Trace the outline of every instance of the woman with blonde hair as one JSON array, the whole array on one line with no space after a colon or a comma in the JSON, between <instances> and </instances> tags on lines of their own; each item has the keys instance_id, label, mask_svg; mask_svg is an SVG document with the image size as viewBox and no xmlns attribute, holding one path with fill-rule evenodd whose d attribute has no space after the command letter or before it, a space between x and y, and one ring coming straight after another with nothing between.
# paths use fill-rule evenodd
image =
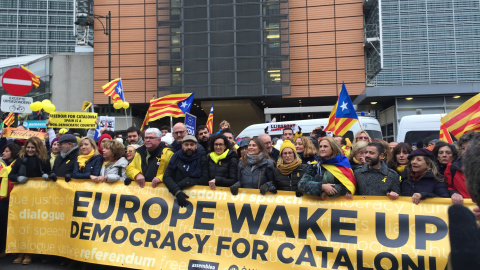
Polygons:
<instances>
[{"instance_id":1,"label":"woman with blonde hair","mask_svg":"<svg viewBox=\"0 0 480 270\"><path fill-rule=\"evenodd\" d=\"M353 144L357 143L359 141L363 141L372 142L372 140L368 133L362 129L355 134Z\"/></svg>"},{"instance_id":2,"label":"woman with blonde hair","mask_svg":"<svg viewBox=\"0 0 480 270\"><path fill-rule=\"evenodd\" d=\"M276 167L274 169L274 184L277 190L295 191L297 196L301 196L302 192L298 192L298 184L304 173L307 166L307 164L303 164L302 160L296 151L295 146L290 140L285 140L280 148L280 154L277 163Z\"/></svg>"},{"instance_id":3,"label":"woman with blonde hair","mask_svg":"<svg viewBox=\"0 0 480 270\"><path fill-rule=\"evenodd\" d=\"M91 137L83 137L79 143L79 155L76 162L75 161L73 172L71 177L77 179L89 179L93 180L100 175L100 171L102 167L103 159L98 150L97 146L94 141Z\"/></svg>"},{"instance_id":4,"label":"woman with blonde hair","mask_svg":"<svg viewBox=\"0 0 480 270\"><path fill-rule=\"evenodd\" d=\"M300 157L301 159L303 164L308 164L314 161L315 155L317 152L317 150L312 142L308 137L304 136L299 136L295 141L295 149L297 153Z\"/></svg>"},{"instance_id":5,"label":"woman with blonde hair","mask_svg":"<svg viewBox=\"0 0 480 270\"><path fill-rule=\"evenodd\" d=\"M103 146L103 157L106 159L102 166L99 176L92 176L91 179L96 182L106 182L125 181L126 177L126 168L128 165L128 160L123 156L124 150L124 145L116 140L105 140Z\"/></svg>"},{"instance_id":6,"label":"woman with blonde hair","mask_svg":"<svg viewBox=\"0 0 480 270\"><path fill-rule=\"evenodd\" d=\"M320 139L318 154L318 162L313 162L307 167L306 171L298 185L300 192L309 194L319 196L323 199L327 197L336 197L345 195L346 199L351 200L356 188L356 184L354 176L347 158L343 156L341 148L337 141L331 137L324 137Z\"/></svg>"},{"instance_id":7,"label":"woman with blonde hair","mask_svg":"<svg viewBox=\"0 0 480 270\"><path fill-rule=\"evenodd\" d=\"M359 141L353 145L351 153L349 157L349 161L352 169L354 171L359 167L360 167L366 163L365 159L366 149L368 142L364 141Z\"/></svg>"}]
</instances>

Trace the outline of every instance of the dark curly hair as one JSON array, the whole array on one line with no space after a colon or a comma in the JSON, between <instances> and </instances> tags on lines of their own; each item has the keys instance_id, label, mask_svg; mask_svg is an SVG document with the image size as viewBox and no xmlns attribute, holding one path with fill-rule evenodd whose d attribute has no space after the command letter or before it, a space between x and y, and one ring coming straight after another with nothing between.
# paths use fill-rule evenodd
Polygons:
<instances>
[{"instance_id":1,"label":"dark curly hair","mask_svg":"<svg viewBox=\"0 0 480 270\"><path fill-rule=\"evenodd\" d=\"M228 149L232 150L232 146L228 139L222 134L218 134L214 136L210 139L209 146L212 152L214 152L214 144L217 139L222 139L226 147L226 149Z\"/></svg>"},{"instance_id":2,"label":"dark curly hair","mask_svg":"<svg viewBox=\"0 0 480 270\"><path fill-rule=\"evenodd\" d=\"M453 161L457 160L458 156L458 152L454 145L441 141L440 141L436 143L434 148L432 151L433 155L434 155L436 160L438 161L438 155L439 149L445 146L448 146L452 152Z\"/></svg>"}]
</instances>

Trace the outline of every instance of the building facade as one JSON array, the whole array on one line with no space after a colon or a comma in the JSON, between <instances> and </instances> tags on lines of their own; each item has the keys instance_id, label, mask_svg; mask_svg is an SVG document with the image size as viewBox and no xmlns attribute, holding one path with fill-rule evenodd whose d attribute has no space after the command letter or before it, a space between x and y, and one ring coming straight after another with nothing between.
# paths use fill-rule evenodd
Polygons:
<instances>
[{"instance_id":1,"label":"building facade","mask_svg":"<svg viewBox=\"0 0 480 270\"><path fill-rule=\"evenodd\" d=\"M98 0L94 2L96 14L112 13L111 66L108 65L108 36L104 35L102 25L95 20L94 81L94 99L96 104L107 104L109 100L104 96L101 86L108 81L108 70L112 80L121 76L127 100L133 105L133 114L144 114L149 99L173 93L184 93L195 92L194 114L199 118L199 123L205 122L212 101L215 101L215 114L238 124L238 132L244 126L265 121L264 109L284 107L284 114L271 116L283 120L328 117L329 111L314 111L300 114L290 111L290 107L333 105L344 80L351 95L355 96L362 92L365 86L365 60L363 46L363 8L361 0L330 0L326 1L286 0L188 0L180 1L154 0L119 2ZM213 119L215 127L223 119L218 117Z\"/></svg>"},{"instance_id":2,"label":"building facade","mask_svg":"<svg viewBox=\"0 0 480 270\"><path fill-rule=\"evenodd\" d=\"M480 2L471 0L453 1L374 0L365 2L364 8L365 18L366 88L355 102L365 108L373 108L380 111L380 121L384 129L384 136L390 140L395 137L397 125L403 116L415 114L440 114L447 113L454 109L474 95L480 92Z\"/></svg>"},{"instance_id":3,"label":"building facade","mask_svg":"<svg viewBox=\"0 0 480 270\"><path fill-rule=\"evenodd\" d=\"M74 0L37 0L33 1L27 0L0 0L0 59L35 54L48 54L60 52L75 52L74 21Z\"/></svg>"}]
</instances>

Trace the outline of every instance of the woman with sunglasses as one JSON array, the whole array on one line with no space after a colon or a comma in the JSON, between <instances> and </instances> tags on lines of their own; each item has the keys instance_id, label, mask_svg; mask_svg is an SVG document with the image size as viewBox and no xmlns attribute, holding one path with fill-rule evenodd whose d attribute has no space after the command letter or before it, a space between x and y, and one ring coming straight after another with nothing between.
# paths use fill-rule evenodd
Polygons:
<instances>
[{"instance_id":1,"label":"woman with sunglasses","mask_svg":"<svg viewBox=\"0 0 480 270\"><path fill-rule=\"evenodd\" d=\"M359 130L355 135L354 139L353 144L357 143L359 141L363 141L372 142L371 138L370 137L366 131L362 130Z\"/></svg>"},{"instance_id":2,"label":"woman with sunglasses","mask_svg":"<svg viewBox=\"0 0 480 270\"><path fill-rule=\"evenodd\" d=\"M128 162L130 164L134 158L136 153L136 149L141 146L136 144L132 144L127 146L125 151L125 155Z\"/></svg>"},{"instance_id":3,"label":"woman with sunglasses","mask_svg":"<svg viewBox=\"0 0 480 270\"><path fill-rule=\"evenodd\" d=\"M233 185L237 180L237 166L238 162L237 155L235 150L230 150L231 146L229 140L223 135L218 134L211 138L209 147L214 150L207 156L208 162L209 185L212 190L215 190L217 186L222 187L229 187Z\"/></svg>"}]
</instances>

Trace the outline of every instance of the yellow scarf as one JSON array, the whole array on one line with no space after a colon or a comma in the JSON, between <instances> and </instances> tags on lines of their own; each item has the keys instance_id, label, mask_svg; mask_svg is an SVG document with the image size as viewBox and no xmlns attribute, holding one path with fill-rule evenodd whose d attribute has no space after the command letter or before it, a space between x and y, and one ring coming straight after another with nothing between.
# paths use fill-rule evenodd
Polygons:
<instances>
[{"instance_id":1,"label":"yellow scarf","mask_svg":"<svg viewBox=\"0 0 480 270\"><path fill-rule=\"evenodd\" d=\"M227 149L223 154L219 155L218 156L215 152L211 152L210 155L211 159L216 163L214 164L218 164L218 162L226 157L229 152L229 149Z\"/></svg>"},{"instance_id":2,"label":"yellow scarf","mask_svg":"<svg viewBox=\"0 0 480 270\"><path fill-rule=\"evenodd\" d=\"M281 174L285 175L289 175L302 164L302 162L298 160L294 160L294 161L288 164L282 164L278 163L277 166Z\"/></svg>"},{"instance_id":3,"label":"yellow scarf","mask_svg":"<svg viewBox=\"0 0 480 270\"><path fill-rule=\"evenodd\" d=\"M94 156L94 149L92 149L89 154L85 155L79 155L77 159L77 161L79 165L79 169L82 170L85 168L85 164L88 160Z\"/></svg>"},{"instance_id":4,"label":"yellow scarf","mask_svg":"<svg viewBox=\"0 0 480 270\"><path fill-rule=\"evenodd\" d=\"M396 169L396 170L399 174L400 176L402 174L406 166L407 165L399 165Z\"/></svg>"},{"instance_id":5,"label":"yellow scarf","mask_svg":"<svg viewBox=\"0 0 480 270\"><path fill-rule=\"evenodd\" d=\"M361 164L364 164L359 161L354 157L353 156L353 161L357 164L363 165Z\"/></svg>"},{"instance_id":6,"label":"yellow scarf","mask_svg":"<svg viewBox=\"0 0 480 270\"><path fill-rule=\"evenodd\" d=\"M0 171L1 182L0 193L0 198L4 198L8 196L8 176L10 172L15 161L14 161L8 166L6 166L2 161L1 164L2 168Z\"/></svg>"},{"instance_id":7,"label":"yellow scarf","mask_svg":"<svg viewBox=\"0 0 480 270\"><path fill-rule=\"evenodd\" d=\"M49 155L51 155L50 162L51 168L53 169L55 158L56 160L57 155L52 153Z\"/></svg>"}]
</instances>

